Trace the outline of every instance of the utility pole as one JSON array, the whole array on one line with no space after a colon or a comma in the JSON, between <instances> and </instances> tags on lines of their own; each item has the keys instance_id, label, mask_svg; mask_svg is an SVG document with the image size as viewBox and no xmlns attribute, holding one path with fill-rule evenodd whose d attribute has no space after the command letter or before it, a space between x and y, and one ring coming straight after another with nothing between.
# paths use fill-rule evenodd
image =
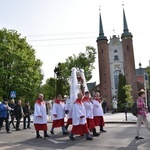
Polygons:
<instances>
[{"instance_id":1,"label":"utility pole","mask_svg":"<svg viewBox=\"0 0 150 150\"><path fill-rule=\"evenodd\" d=\"M148 99L147 97L148 83L148 74L146 73L144 73L144 82L145 96L145 103L147 107L148 101L147 103Z\"/></svg>"}]
</instances>

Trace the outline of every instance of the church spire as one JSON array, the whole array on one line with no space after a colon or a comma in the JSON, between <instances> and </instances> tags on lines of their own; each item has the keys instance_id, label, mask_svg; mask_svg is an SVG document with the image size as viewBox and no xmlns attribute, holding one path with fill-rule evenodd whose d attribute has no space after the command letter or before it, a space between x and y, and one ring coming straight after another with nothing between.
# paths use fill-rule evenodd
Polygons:
<instances>
[{"instance_id":1,"label":"church spire","mask_svg":"<svg viewBox=\"0 0 150 150\"><path fill-rule=\"evenodd\" d=\"M129 36L132 37L132 33L130 32L129 31L126 18L125 11L123 7L123 29L122 38L125 37ZM123 6L124 6L124 5L123 4Z\"/></svg>"},{"instance_id":2,"label":"church spire","mask_svg":"<svg viewBox=\"0 0 150 150\"><path fill-rule=\"evenodd\" d=\"M98 36L97 41L102 40L107 40L107 38L108 37L104 36L103 26L102 21L101 13L99 13L99 38Z\"/></svg>"}]
</instances>

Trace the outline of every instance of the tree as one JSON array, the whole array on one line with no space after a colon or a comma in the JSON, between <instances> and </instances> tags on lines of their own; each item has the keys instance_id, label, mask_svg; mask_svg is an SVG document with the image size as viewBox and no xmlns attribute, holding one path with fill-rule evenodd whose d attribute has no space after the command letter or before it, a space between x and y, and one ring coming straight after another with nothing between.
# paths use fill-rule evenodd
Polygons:
<instances>
[{"instance_id":1,"label":"tree","mask_svg":"<svg viewBox=\"0 0 150 150\"><path fill-rule=\"evenodd\" d=\"M125 100L127 104L127 106L130 110L132 106L134 101L133 100L133 96L132 98L131 92L132 90L131 85L126 85L122 88L125 90L126 99Z\"/></svg>"},{"instance_id":2,"label":"tree","mask_svg":"<svg viewBox=\"0 0 150 150\"><path fill-rule=\"evenodd\" d=\"M95 69L94 65L96 52L95 48L91 46L87 46L86 48L86 52L84 53L79 53L79 54L77 57L76 55L70 56L66 59L66 62L62 65L62 69L64 70L62 74L62 76L67 77L67 78L70 77L71 71L72 68L75 67L80 69L84 69L86 81L89 81L92 77L92 70Z\"/></svg>"},{"instance_id":3,"label":"tree","mask_svg":"<svg viewBox=\"0 0 150 150\"><path fill-rule=\"evenodd\" d=\"M123 88L126 84L126 79L124 75L120 74L119 73L119 78L118 93L118 111L122 111L120 112L125 111L126 104L126 100L124 99L126 99L125 90Z\"/></svg>"},{"instance_id":4,"label":"tree","mask_svg":"<svg viewBox=\"0 0 150 150\"><path fill-rule=\"evenodd\" d=\"M22 38L20 34L16 33L18 32L14 30L8 30L4 28L4 29L0 30L0 70L1 74L0 79L0 94L3 98L8 97L10 98L10 91L16 91L17 95L17 98L23 97L21 98L30 100L34 98L38 91L42 81L43 77L41 70L42 62L38 59L36 59L35 54L35 50L26 42L26 38Z\"/></svg>"},{"instance_id":5,"label":"tree","mask_svg":"<svg viewBox=\"0 0 150 150\"><path fill-rule=\"evenodd\" d=\"M51 78L47 79L45 84L41 86L41 90L40 90L44 95L45 99L47 99L51 100L55 97L56 93L56 79L54 78Z\"/></svg>"}]
</instances>

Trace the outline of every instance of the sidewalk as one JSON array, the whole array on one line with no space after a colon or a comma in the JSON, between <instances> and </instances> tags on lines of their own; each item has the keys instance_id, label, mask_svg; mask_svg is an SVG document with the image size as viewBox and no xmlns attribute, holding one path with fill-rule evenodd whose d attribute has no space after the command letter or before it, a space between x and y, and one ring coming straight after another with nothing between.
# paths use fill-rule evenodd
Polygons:
<instances>
[{"instance_id":1,"label":"sidewalk","mask_svg":"<svg viewBox=\"0 0 150 150\"><path fill-rule=\"evenodd\" d=\"M113 114L109 113L107 113L104 115L104 119L106 123L136 123L137 118L136 117L131 114L133 113L127 113L127 122L126 119L125 113L117 113ZM149 122L150 120L150 113L147 114L148 120Z\"/></svg>"},{"instance_id":2,"label":"sidewalk","mask_svg":"<svg viewBox=\"0 0 150 150\"><path fill-rule=\"evenodd\" d=\"M105 115L104 113L104 117L105 123L136 123L137 118L136 117L131 114L133 113L127 113L127 122L126 120L125 113L113 113L115 114L110 113L106 113ZM149 122L150 120L150 113L148 113L147 115ZM50 118L47 116L47 119L50 124L52 121L48 119ZM33 122L33 117L31 114L31 122ZM67 120L67 116L65 119L65 123ZM23 121L23 120L24 119L20 120Z\"/></svg>"}]
</instances>

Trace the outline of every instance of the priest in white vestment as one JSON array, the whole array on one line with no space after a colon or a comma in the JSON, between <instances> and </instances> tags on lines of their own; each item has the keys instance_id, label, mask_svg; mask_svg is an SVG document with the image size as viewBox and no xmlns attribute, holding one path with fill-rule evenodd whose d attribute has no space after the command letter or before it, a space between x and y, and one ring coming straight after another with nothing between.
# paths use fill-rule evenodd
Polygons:
<instances>
[{"instance_id":1,"label":"priest in white vestment","mask_svg":"<svg viewBox=\"0 0 150 150\"><path fill-rule=\"evenodd\" d=\"M68 134L68 133L65 128L64 122L65 114L65 104L63 100L62 102L62 96L60 95L58 95L56 100L54 100L54 103L52 109L52 114L53 120L52 127L50 133L53 134L54 134L54 128L62 127L63 136L64 135Z\"/></svg>"},{"instance_id":2,"label":"priest in white vestment","mask_svg":"<svg viewBox=\"0 0 150 150\"><path fill-rule=\"evenodd\" d=\"M86 115L85 108L82 102L83 96L83 94L82 93L78 93L77 97L78 95L78 97L74 103L73 105L73 109L72 120L73 125L70 136L68 137L72 140L76 140L75 139L73 136L76 134L80 135L84 135L85 133L86 137L86 140L91 140L94 138L90 137L87 124L86 123Z\"/></svg>"},{"instance_id":3,"label":"priest in white vestment","mask_svg":"<svg viewBox=\"0 0 150 150\"><path fill-rule=\"evenodd\" d=\"M45 102L43 100L44 97L43 94L39 94L38 98L35 103L34 108L34 112L33 121L36 132L36 138L42 138L42 137L39 133L40 130L43 130L44 132L44 137L49 137L49 135L47 133L47 119L46 106Z\"/></svg>"}]
</instances>

